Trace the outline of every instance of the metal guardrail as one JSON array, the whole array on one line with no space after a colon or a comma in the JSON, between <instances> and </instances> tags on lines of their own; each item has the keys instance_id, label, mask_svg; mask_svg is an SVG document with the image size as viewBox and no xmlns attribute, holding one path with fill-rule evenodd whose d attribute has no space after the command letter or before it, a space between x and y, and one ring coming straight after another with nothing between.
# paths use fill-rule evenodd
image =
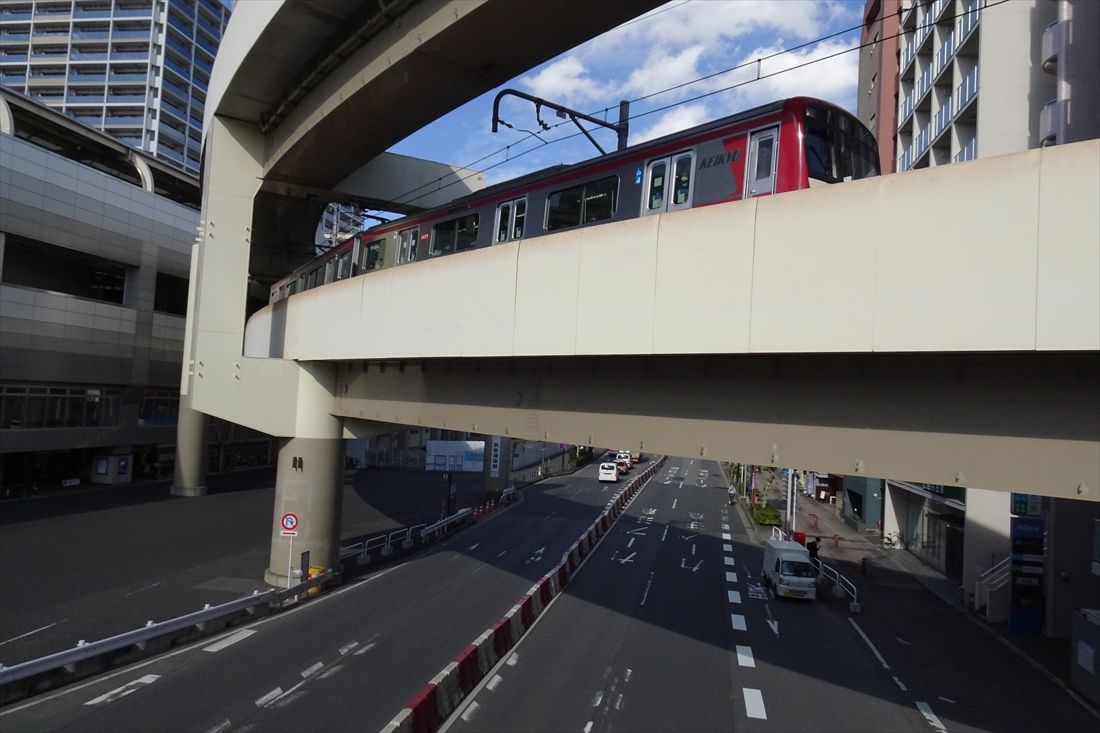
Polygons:
<instances>
[{"instance_id":1,"label":"metal guardrail","mask_svg":"<svg viewBox=\"0 0 1100 733\"><path fill-rule=\"evenodd\" d=\"M818 569L819 573L834 584L834 594L839 596L848 595L851 599L849 606L849 610L853 613L858 613L861 608L858 599L858 590L846 577L839 573L837 569L822 562L817 558L811 558L811 564Z\"/></svg>"},{"instance_id":2,"label":"metal guardrail","mask_svg":"<svg viewBox=\"0 0 1100 733\"><path fill-rule=\"evenodd\" d=\"M985 571L976 576L973 600L973 606L975 610L980 610L988 605L989 598L991 591L998 590L1008 583L1010 578L1010 557L1005 557Z\"/></svg>"},{"instance_id":3,"label":"metal guardrail","mask_svg":"<svg viewBox=\"0 0 1100 733\"><path fill-rule=\"evenodd\" d=\"M444 531L452 525L467 520L472 514L472 509L467 506L454 514L428 526L421 525L420 536L422 540L426 540L433 534L437 535Z\"/></svg>"}]
</instances>

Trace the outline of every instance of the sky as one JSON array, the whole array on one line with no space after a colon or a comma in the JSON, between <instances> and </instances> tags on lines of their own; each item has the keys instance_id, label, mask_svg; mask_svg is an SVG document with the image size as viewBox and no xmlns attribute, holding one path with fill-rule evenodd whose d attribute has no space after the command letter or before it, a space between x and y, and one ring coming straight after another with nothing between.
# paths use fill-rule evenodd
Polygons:
<instances>
[{"instance_id":1,"label":"sky","mask_svg":"<svg viewBox=\"0 0 1100 733\"><path fill-rule=\"evenodd\" d=\"M492 100L501 88L513 88L597 117L617 121L619 100L631 100L630 145L677 131L786 97L801 95L821 97L855 112L858 52L841 53L858 45L863 0L673 0L541 65L457 109L391 148L393 152L486 171L486 186L558 163L574 163L600 154L571 122L543 109L542 120L551 125L565 123L546 132L539 130L533 104L510 96L502 101L501 117L516 128L491 132ZM615 150L615 132L587 125L605 150ZM670 92L648 96L697 79L703 79ZM530 137L527 131L539 132L541 140ZM823 60L798 69L792 68L819 59Z\"/></svg>"}]
</instances>

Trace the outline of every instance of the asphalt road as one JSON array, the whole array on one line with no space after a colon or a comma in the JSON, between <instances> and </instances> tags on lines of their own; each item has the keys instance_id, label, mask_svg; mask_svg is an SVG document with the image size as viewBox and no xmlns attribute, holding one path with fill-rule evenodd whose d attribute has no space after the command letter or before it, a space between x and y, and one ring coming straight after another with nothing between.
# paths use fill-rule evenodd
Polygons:
<instances>
[{"instance_id":1,"label":"asphalt road","mask_svg":"<svg viewBox=\"0 0 1100 733\"><path fill-rule=\"evenodd\" d=\"M75 646L80 639L93 641L142 626L148 620L164 620L250 594L255 589L266 589L262 574L268 566L274 506L273 469L212 477L209 495L187 499L169 496L169 483L164 482L0 503L0 663L10 665ZM344 494L341 534L345 539L379 534L422 521L436 520L444 486L436 475L392 469L368 469L348 478ZM475 504L480 498L481 475L457 474L459 505Z\"/></svg>"},{"instance_id":2,"label":"asphalt road","mask_svg":"<svg viewBox=\"0 0 1100 733\"><path fill-rule=\"evenodd\" d=\"M658 478L638 496L562 596L553 603L513 653L450 720L451 731L864 731L977 731L1096 730L1096 719L1038 672L910 578L882 576L861 590L862 614L850 616L846 599L836 599L827 588L816 602L780 601L758 584L762 550L726 500L725 483L712 462L671 459Z\"/></svg>"},{"instance_id":3,"label":"asphalt road","mask_svg":"<svg viewBox=\"0 0 1100 733\"><path fill-rule=\"evenodd\" d=\"M533 583L560 561L561 555L605 507L613 487L596 482L594 465L571 476L546 481L525 490L521 501L422 553L370 575L303 606L135 666L1 710L0 725L6 733L21 731L377 730L384 726L418 690L478 635L504 614Z\"/></svg>"}]
</instances>

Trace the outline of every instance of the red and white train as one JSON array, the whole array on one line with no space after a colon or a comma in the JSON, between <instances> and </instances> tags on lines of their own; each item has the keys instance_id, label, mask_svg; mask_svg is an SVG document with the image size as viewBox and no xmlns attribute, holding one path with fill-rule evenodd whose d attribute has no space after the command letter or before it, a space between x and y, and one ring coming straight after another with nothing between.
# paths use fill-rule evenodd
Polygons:
<instances>
[{"instance_id":1,"label":"red and white train","mask_svg":"<svg viewBox=\"0 0 1100 733\"><path fill-rule=\"evenodd\" d=\"M301 266L271 287L270 302L285 299L294 293L391 266L573 229L863 178L879 174L877 148L873 135L850 113L829 103L804 96L780 101L580 163L543 170L483 189L442 206L364 230Z\"/></svg>"}]
</instances>

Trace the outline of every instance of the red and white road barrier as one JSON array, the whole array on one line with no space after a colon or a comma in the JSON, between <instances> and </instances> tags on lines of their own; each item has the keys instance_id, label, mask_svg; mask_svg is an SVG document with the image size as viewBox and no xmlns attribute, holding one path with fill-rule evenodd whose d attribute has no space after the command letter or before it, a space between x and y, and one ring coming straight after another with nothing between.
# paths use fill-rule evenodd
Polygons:
<instances>
[{"instance_id":1,"label":"red and white road barrier","mask_svg":"<svg viewBox=\"0 0 1100 733\"><path fill-rule=\"evenodd\" d=\"M492 669L511 651L551 602L565 587L583 560L598 543L627 504L664 463L664 456L632 481L612 500L604 511L562 557L562 561L529 590L509 612L467 647L417 694L384 729L382 733L433 733Z\"/></svg>"}]
</instances>

